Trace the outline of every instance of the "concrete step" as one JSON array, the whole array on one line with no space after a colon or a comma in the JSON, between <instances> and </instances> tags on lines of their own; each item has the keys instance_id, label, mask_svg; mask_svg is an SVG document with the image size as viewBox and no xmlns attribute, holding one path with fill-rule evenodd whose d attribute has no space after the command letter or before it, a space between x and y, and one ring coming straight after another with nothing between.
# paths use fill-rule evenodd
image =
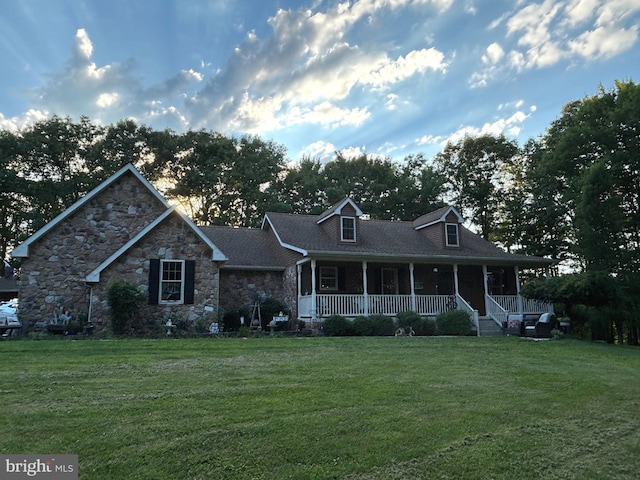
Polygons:
<instances>
[{"instance_id":1,"label":"concrete step","mask_svg":"<svg viewBox=\"0 0 640 480\"><path fill-rule=\"evenodd\" d=\"M502 336L503 332L502 328L495 323L492 319L479 319L480 336Z\"/></svg>"}]
</instances>

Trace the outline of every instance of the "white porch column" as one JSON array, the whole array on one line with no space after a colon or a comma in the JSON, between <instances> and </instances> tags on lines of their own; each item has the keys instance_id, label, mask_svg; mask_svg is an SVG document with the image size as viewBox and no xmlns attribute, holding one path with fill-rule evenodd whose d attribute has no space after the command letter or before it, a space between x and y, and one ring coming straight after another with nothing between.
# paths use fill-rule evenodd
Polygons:
<instances>
[{"instance_id":1,"label":"white porch column","mask_svg":"<svg viewBox=\"0 0 640 480\"><path fill-rule=\"evenodd\" d=\"M317 311L317 307L316 284L316 260L312 258L311 263L311 279L312 289L311 296L312 298L311 313L313 321L317 321L318 312Z\"/></svg>"},{"instance_id":2,"label":"white porch column","mask_svg":"<svg viewBox=\"0 0 640 480\"><path fill-rule=\"evenodd\" d=\"M524 309L523 305L523 301L522 297L520 293L520 285L519 268L520 267L516 266L514 267L515 277L516 289L517 299L518 309L518 313L522 314Z\"/></svg>"},{"instance_id":3,"label":"white porch column","mask_svg":"<svg viewBox=\"0 0 640 480\"><path fill-rule=\"evenodd\" d=\"M484 297L485 307L485 314L488 314L489 310L488 299L487 301L487 296L489 296L488 283L488 270L487 265L482 265L483 279L485 298Z\"/></svg>"},{"instance_id":4,"label":"white porch column","mask_svg":"<svg viewBox=\"0 0 640 480\"><path fill-rule=\"evenodd\" d=\"M368 317L369 311L368 287L367 268L368 266L367 261L363 261L362 264L363 286L364 306L364 315Z\"/></svg>"},{"instance_id":5,"label":"white porch column","mask_svg":"<svg viewBox=\"0 0 640 480\"><path fill-rule=\"evenodd\" d=\"M414 267L414 263L410 261L409 265L410 277L410 287L411 301L411 305L412 311L416 312L416 301L415 288Z\"/></svg>"},{"instance_id":6,"label":"white porch column","mask_svg":"<svg viewBox=\"0 0 640 480\"><path fill-rule=\"evenodd\" d=\"M459 295L459 287L458 268L458 264L454 264L453 266L454 278L454 285L455 293L458 297Z\"/></svg>"},{"instance_id":7,"label":"white porch column","mask_svg":"<svg viewBox=\"0 0 640 480\"><path fill-rule=\"evenodd\" d=\"M298 264L297 267L297 294L299 298L302 296L301 285L301 281L302 265Z\"/></svg>"}]
</instances>

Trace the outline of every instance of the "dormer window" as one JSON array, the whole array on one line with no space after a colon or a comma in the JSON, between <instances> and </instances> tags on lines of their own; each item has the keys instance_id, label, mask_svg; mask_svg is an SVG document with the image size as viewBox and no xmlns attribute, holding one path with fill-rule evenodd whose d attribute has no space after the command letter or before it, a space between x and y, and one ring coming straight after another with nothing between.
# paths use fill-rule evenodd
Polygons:
<instances>
[{"instance_id":1,"label":"dormer window","mask_svg":"<svg viewBox=\"0 0 640 480\"><path fill-rule=\"evenodd\" d=\"M341 241L346 242L356 242L356 221L355 217L350 217L343 216L341 219Z\"/></svg>"},{"instance_id":2,"label":"dormer window","mask_svg":"<svg viewBox=\"0 0 640 480\"><path fill-rule=\"evenodd\" d=\"M459 247L459 233L458 224L452 223L445 223L445 234L446 246L451 247Z\"/></svg>"}]
</instances>

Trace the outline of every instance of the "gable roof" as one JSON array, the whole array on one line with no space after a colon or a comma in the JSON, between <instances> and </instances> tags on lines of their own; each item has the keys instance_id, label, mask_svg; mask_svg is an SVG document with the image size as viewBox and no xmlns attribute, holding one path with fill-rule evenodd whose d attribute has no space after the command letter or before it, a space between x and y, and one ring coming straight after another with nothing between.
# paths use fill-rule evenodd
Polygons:
<instances>
[{"instance_id":1,"label":"gable roof","mask_svg":"<svg viewBox=\"0 0 640 480\"><path fill-rule=\"evenodd\" d=\"M149 224L115 252L85 277L85 281L91 283L100 282L100 273L119 258L137 243L150 233L160 224L171 215L175 214L179 216L181 220L185 222L200 238L204 242L212 249L212 260L217 261L226 261L227 257L222 252L191 220L180 212L175 207L171 207Z\"/></svg>"},{"instance_id":2,"label":"gable roof","mask_svg":"<svg viewBox=\"0 0 640 480\"><path fill-rule=\"evenodd\" d=\"M552 264L551 260L539 257L508 253L460 225L460 248L451 249L433 241L425 230L415 227L415 222L375 220L362 220L359 224L359 242L355 244L345 244L338 242L318 225L318 216L310 215L300 215L270 212L266 216L281 246L301 253L305 256L357 259L375 258L380 260L397 261L401 259L405 261L463 261L467 263L481 263L490 262L538 266ZM451 211L457 212L452 206L438 210L428 223L432 224L442 220Z\"/></svg>"},{"instance_id":3,"label":"gable roof","mask_svg":"<svg viewBox=\"0 0 640 480\"><path fill-rule=\"evenodd\" d=\"M460 213L452 206L445 206L441 208L434 211L421 216L413 221L414 228L417 230L436 224L436 223L445 222L447 217L452 212L456 215L458 223L463 224L464 220Z\"/></svg>"},{"instance_id":4,"label":"gable roof","mask_svg":"<svg viewBox=\"0 0 640 480\"><path fill-rule=\"evenodd\" d=\"M335 215L341 215L343 208L347 205L351 205L354 209L356 213L356 216L360 217L364 214L357 205L348 197L340 201L333 205L326 211L317 217L318 218L317 223L319 224L323 222L329 218Z\"/></svg>"},{"instance_id":5,"label":"gable roof","mask_svg":"<svg viewBox=\"0 0 640 480\"><path fill-rule=\"evenodd\" d=\"M167 201L138 171L132 164L127 164L119 170L58 215L15 248L12 252L13 257L29 257L29 246L53 229L64 220L70 216L107 188L118 180L124 175L128 173L133 175L163 204L170 209L170 205Z\"/></svg>"}]
</instances>

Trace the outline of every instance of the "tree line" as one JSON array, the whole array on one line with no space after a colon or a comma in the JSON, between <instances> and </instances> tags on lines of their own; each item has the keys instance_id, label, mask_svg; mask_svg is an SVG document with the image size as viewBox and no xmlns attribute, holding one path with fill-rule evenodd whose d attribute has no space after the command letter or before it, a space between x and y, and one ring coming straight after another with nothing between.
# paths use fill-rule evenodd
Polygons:
<instances>
[{"instance_id":1,"label":"tree line","mask_svg":"<svg viewBox=\"0 0 640 480\"><path fill-rule=\"evenodd\" d=\"M84 116L79 122L54 116L18 131L0 130L0 254L5 258L11 249L124 165L131 162L166 198L180 203L195 223L258 227L266 211L317 214L348 195L373 219L412 220L444 204L456 205L480 235L512 252L546 256L557 261L556 275L564 265L573 273L545 282L531 282L526 291L530 296L564 302L567 314L576 316L600 338L637 344L639 331L640 263L640 86L630 81L617 81L611 90L600 86L595 94L567 104L543 134L521 145L503 135L469 136L448 144L430 160L421 154L410 155L400 162L368 155L347 159L339 153L326 164L311 157L289 163L284 146L255 136L230 137L204 130L179 133L169 130L157 131L128 119L106 127L94 124Z\"/></svg>"}]
</instances>

